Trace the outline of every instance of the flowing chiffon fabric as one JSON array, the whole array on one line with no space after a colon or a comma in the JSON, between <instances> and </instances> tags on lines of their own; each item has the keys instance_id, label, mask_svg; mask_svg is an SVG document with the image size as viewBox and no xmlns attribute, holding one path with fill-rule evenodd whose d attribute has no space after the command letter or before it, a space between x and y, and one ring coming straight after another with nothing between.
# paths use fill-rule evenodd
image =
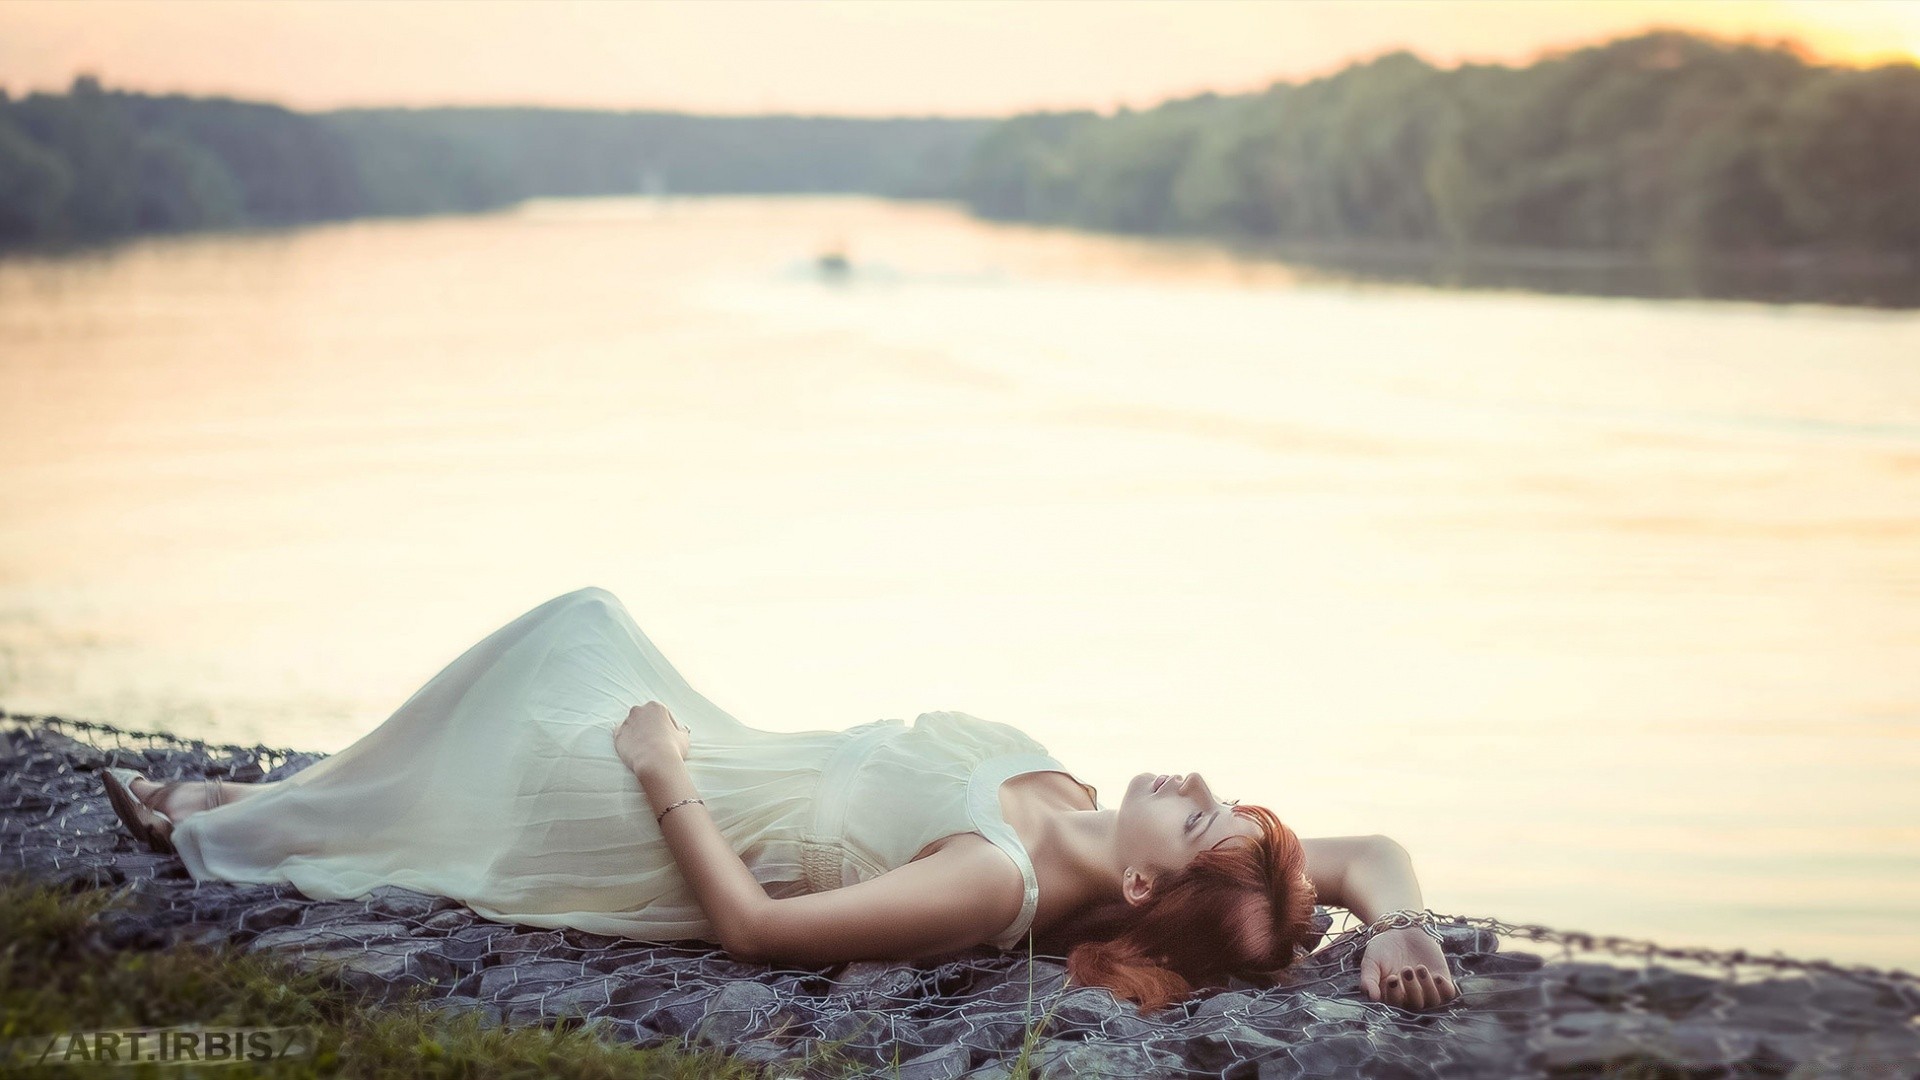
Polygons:
<instances>
[{"instance_id":1,"label":"flowing chiffon fabric","mask_svg":"<svg viewBox=\"0 0 1920 1080\"><path fill-rule=\"evenodd\" d=\"M992 944L1011 949L1026 939L1039 894L1031 860L1001 812L1000 784L1027 771L1065 771L1040 744L1010 726L954 712L924 713L912 723L884 719L838 731L769 732L744 725L693 690L652 644L612 592L590 586L547 601L474 644L355 744L234 802L186 817L173 831L173 844L196 880L288 883L314 899L350 899L389 884L459 900L490 919L660 941L716 937L673 858L642 787L613 751L613 733L634 705L661 700L692 733L686 767L717 826L770 896L783 897L853 885L907 863L930 842L956 833L979 832L1009 856L1027 884L1022 913Z\"/></svg>"}]
</instances>

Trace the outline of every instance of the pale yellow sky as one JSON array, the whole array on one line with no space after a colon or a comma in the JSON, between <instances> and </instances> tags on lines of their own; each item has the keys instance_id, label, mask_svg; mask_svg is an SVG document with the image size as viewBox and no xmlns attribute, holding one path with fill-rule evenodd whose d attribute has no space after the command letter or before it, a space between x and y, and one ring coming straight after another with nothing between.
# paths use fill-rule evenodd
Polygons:
<instances>
[{"instance_id":1,"label":"pale yellow sky","mask_svg":"<svg viewBox=\"0 0 1920 1080\"><path fill-rule=\"evenodd\" d=\"M222 94L313 109L352 105L517 104L684 110L705 113L787 112L850 115L998 115L1039 108L1140 108L1208 89L1228 94L1331 71L1356 60L1404 46L1443 66L1466 60L1524 62L1546 49L1614 37L1656 25L1688 27L1734 38L1796 37L1833 62L1862 63L1920 58L1920 0L956 0L625 0L513 2L490 0L0 0L0 86L17 95L32 89L63 89L77 72L94 72L111 86L159 92Z\"/></svg>"}]
</instances>

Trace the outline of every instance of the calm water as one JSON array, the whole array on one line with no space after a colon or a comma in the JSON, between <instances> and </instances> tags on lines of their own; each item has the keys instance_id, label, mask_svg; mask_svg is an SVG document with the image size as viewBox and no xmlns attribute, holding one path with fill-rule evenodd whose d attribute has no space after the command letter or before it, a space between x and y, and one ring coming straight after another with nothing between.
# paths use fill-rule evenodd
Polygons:
<instances>
[{"instance_id":1,"label":"calm water","mask_svg":"<svg viewBox=\"0 0 1920 1080\"><path fill-rule=\"evenodd\" d=\"M753 725L795 731L952 708L1023 727L1114 802L1135 771L1201 771L1222 796L1267 803L1305 835L1387 832L1412 849L1431 907L1602 932L1920 969L1920 362L1920 315L1833 308L1603 299L1356 285L1190 248L976 223L952 208L862 199L546 202L498 215L342 224L291 232L146 240L94 256L0 260L0 707L332 751L373 727L468 644L546 598L590 583L613 589L697 688ZM813 253L844 237L858 271L841 286L809 273Z\"/></svg>"}]
</instances>

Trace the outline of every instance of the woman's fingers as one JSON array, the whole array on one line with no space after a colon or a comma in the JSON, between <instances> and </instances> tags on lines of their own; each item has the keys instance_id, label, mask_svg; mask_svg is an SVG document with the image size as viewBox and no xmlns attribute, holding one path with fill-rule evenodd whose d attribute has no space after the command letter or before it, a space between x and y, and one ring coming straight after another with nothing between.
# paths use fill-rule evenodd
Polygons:
<instances>
[{"instance_id":1,"label":"woman's fingers","mask_svg":"<svg viewBox=\"0 0 1920 1080\"><path fill-rule=\"evenodd\" d=\"M1407 991L1407 986L1398 973L1390 973L1382 981L1382 990L1381 1001L1388 1004L1399 1006L1404 1004Z\"/></svg>"},{"instance_id":2,"label":"woman's fingers","mask_svg":"<svg viewBox=\"0 0 1920 1080\"><path fill-rule=\"evenodd\" d=\"M1377 965L1369 963L1363 960L1361 966L1361 989L1368 999L1372 1001L1381 1001L1382 995L1381 980L1384 974Z\"/></svg>"},{"instance_id":3,"label":"woman's fingers","mask_svg":"<svg viewBox=\"0 0 1920 1080\"><path fill-rule=\"evenodd\" d=\"M1417 970L1413 968L1403 968L1401 972L1402 983L1407 986L1407 1007L1411 1009L1420 1009L1425 1007L1425 996L1423 988L1418 978Z\"/></svg>"},{"instance_id":4,"label":"woman's fingers","mask_svg":"<svg viewBox=\"0 0 1920 1080\"><path fill-rule=\"evenodd\" d=\"M1445 1000L1442 996L1434 976L1426 966L1422 965L1416 969L1417 983L1421 990L1423 999L1423 1008L1437 1007Z\"/></svg>"}]
</instances>

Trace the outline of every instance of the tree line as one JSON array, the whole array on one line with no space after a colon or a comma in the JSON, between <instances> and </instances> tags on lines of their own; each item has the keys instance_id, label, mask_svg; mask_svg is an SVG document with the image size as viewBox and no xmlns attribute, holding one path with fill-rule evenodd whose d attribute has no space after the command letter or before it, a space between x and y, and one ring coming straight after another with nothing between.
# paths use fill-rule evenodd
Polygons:
<instances>
[{"instance_id":1,"label":"tree line","mask_svg":"<svg viewBox=\"0 0 1920 1080\"><path fill-rule=\"evenodd\" d=\"M95 76L79 76L63 94L35 93L14 101L0 90L0 245L86 241L142 233L253 225L278 225L362 216L481 211L535 197L623 194L662 189L676 193L861 192L900 198L946 197L973 144L992 121L929 118L706 117L656 112L611 112L524 108L360 109L308 114L269 104L177 95L156 96L104 88Z\"/></svg>"},{"instance_id":2,"label":"tree line","mask_svg":"<svg viewBox=\"0 0 1920 1080\"><path fill-rule=\"evenodd\" d=\"M1529 248L1693 256L1810 250L1920 257L1920 65L1851 69L1812 64L1790 47L1734 43L1676 31L1657 31L1545 57L1525 67L1471 64L1442 70L1403 50L1316 79L1242 95L1203 94L1142 111L1033 113L1006 119L748 117L517 108L359 109L307 114L264 103L112 91L83 75L63 94L0 95L0 245L87 240L146 232L487 209L538 196L625 194L665 188L675 193L843 192L959 200L981 216L1143 234L1192 234L1267 241L1458 248Z\"/></svg>"},{"instance_id":3,"label":"tree line","mask_svg":"<svg viewBox=\"0 0 1920 1080\"><path fill-rule=\"evenodd\" d=\"M1625 252L1648 256L1731 255L1804 249L1920 256L1920 65L1852 69L1813 65L1787 45L1738 44L1676 31L1656 31L1543 58L1527 67L1473 64L1442 70L1403 50L1319 79L1234 97L1208 94L1105 117L1087 112L1031 114L998 125L974 148L959 194L978 215L1134 233L1188 233L1300 242Z\"/></svg>"}]
</instances>

